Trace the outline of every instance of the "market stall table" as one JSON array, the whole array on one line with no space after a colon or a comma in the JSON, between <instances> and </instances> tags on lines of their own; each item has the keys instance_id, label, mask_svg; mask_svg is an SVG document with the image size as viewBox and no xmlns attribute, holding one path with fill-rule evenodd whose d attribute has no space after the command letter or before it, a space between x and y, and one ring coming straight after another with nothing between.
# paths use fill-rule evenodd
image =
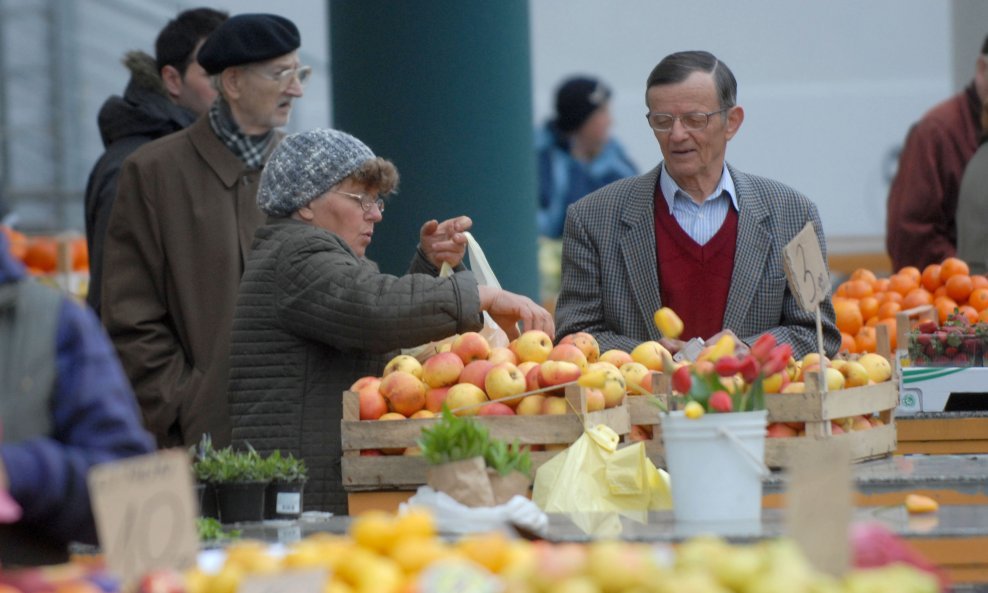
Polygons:
<instances>
[{"instance_id":1,"label":"market stall table","mask_svg":"<svg viewBox=\"0 0 988 593\"><path fill-rule=\"evenodd\" d=\"M953 412L922 412L911 415L897 415L896 420L898 428L898 443L897 454L988 454L988 411L957 411Z\"/></svg>"}]
</instances>

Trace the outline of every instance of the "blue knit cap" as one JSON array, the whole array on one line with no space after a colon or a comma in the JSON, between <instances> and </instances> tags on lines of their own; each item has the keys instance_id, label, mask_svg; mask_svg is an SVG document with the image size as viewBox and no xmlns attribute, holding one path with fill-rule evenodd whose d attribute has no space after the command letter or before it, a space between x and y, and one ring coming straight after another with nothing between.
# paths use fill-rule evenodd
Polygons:
<instances>
[{"instance_id":1,"label":"blue knit cap","mask_svg":"<svg viewBox=\"0 0 988 593\"><path fill-rule=\"evenodd\" d=\"M268 215L279 217L287 217L355 172L365 162L375 158L375 154L361 141L347 133L332 129L315 129L287 136L278 146L263 169L257 199L259 208Z\"/></svg>"}]
</instances>

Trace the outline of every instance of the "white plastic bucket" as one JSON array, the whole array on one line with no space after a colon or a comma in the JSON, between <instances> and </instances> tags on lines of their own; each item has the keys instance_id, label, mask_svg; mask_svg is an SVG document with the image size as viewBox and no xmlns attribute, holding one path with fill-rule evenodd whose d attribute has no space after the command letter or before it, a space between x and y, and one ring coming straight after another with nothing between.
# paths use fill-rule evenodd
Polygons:
<instances>
[{"instance_id":1,"label":"white plastic bucket","mask_svg":"<svg viewBox=\"0 0 988 593\"><path fill-rule=\"evenodd\" d=\"M764 450L768 412L763 410L754 412L722 413L709 413L697 419L687 419L681 410L661 415L662 436L671 485L674 517L677 521L692 522L749 522L761 520L762 478L768 471L764 464Z\"/></svg>"}]
</instances>

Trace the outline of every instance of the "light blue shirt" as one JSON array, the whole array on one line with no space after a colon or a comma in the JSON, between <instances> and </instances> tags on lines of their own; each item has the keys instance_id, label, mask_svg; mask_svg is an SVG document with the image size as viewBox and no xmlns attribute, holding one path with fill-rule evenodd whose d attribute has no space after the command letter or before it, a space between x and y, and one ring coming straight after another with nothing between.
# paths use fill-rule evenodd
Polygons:
<instances>
[{"instance_id":1,"label":"light blue shirt","mask_svg":"<svg viewBox=\"0 0 988 593\"><path fill-rule=\"evenodd\" d=\"M700 245L704 245L716 234L723 224L731 205L739 211L734 182L728 171L725 163L719 183L711 194L705 198L702 204L697 204L669 175L663 163L660 175L660 188L673 216L683 230Z\"/></svg>"}]
</instances>

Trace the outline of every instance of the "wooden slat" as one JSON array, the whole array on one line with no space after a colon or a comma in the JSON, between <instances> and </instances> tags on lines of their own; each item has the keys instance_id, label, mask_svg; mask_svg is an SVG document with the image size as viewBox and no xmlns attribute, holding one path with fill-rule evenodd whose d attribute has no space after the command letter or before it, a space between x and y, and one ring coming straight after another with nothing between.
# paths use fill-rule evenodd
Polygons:
<instances>
[{"instance_id":1,"label":"wooden slat","mask_svg":"<svg viewBox=\"0 0 988 593\"><path fill-rule=\"evenodd\" d=\"M896 447L896 430L894 425L885 425L865 430L824 437L824 440L834 439L849 443L851 450L851 458L856 462L883 457L892 453ZM765 452L765 463L769 466L775 468L787 467L792 461L800 458L803 450L813 440L818 440L813 437L794 437L790 438L772 438L766 439Z\"/></svg>"},{"instance_id":2,"label":"wooden slat","mask_svg":"<svg viewBox=\"0 0 988 593\"><path fill-rule=\"evenodd\" d=\"M921 418L915 419L900 416L896 419L899 426L899 441L931 441L942 440L949 441L976 440L988 438L988 418Z\"/></svg>"},{"instance_id":3,"label":"wooden slat","mask_svg":"<svg viewBox=\"0 0 988 593\"><path fill-rule=\"evenodd\" d=\"M977 454L988 454L988 438L978 440L968 440L948 441L944 440L930 441L910 441L904 442L900 440L895 453L899 455L915 454L936 455Z\"/></svg>"},{"instance_id":4,"label":"wooden slat","mask_svg":"<svg viewBox=\"0 0 988 593\"><path fill-rule=\"evenodd\" d=\"M894 381L824 393L817 392L782 394L766 394L765 399L770 422L821 421L866 414L894 408L898 405L898 392Z\"/></svg>"},{"instance_id":5,"label":"wooden slat","mask_svg":"<svg viewBox=\"0 0 988 593\"><path fill-rule=\"evenodd\" d=\"M644 425L660 424L661 408L650 402L646 396L630 396L626 398L626 406L633 424Z\"/></svg>"}]
</instances>

